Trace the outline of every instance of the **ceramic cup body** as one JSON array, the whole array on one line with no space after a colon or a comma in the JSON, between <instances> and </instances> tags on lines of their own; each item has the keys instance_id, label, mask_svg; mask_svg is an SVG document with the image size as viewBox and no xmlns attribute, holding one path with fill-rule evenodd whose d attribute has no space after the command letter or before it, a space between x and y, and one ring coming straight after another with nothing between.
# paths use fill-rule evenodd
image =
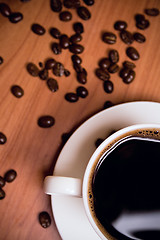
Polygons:
<instances>
[{"instance_id":1,"label":"ceramic cup body","mask_svg":"<svg viewBox=\"0 0 160 240\"><path fill-rule=\"evenodd\" d=\"M154 139L159 143L160 135L160 124L136 124L138 125L133 125L122 129L116 132L103 141L101 145L98 147L89 160L88 165L87 165L83 179L78 179L61 176L49 176L45 178L44 185L44 189L45 193L52 195L56 194L61 195L69 195L75 197L82 197L83 199L85 211L90 223L95 231L101 239L106 240L110 240L115 239L103 226L97 218L95 213L93 204L94 200L94 195L92 201L90 196L93 195L92 188L92 182L95 170L97 165L105 155L106 156L110 151L114 151L118 145L123 141L128 141L128 137L133 135L140 137L144 139ZM107 161L107 156L106 159Z\"/></svg>"}]
</instances>

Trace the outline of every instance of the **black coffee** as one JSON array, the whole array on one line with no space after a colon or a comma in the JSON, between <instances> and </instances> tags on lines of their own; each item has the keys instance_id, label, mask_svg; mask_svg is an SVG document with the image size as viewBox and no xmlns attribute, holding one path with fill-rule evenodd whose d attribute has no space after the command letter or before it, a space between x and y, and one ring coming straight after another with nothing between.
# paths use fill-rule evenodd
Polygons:
<instances>
[{"instance_id":1,"label":"black coffee","mask_svg":"<svg viewBox=\"0 0 160 240\"><path fill-rule=\"evenodd\" d=\"M119 240L135 239L144 240L152 239L156 240L160 239L160 192L159 190L160 176L159 172L160 168L160 142L147 141L146 139L142 138L136 139L132 136L130 136L127 141L118 146L112 151L106 152L99 161L94 172L92 180L92 192L89 193L90 204L92 211L109 234ZM152 132L151 134L160 137L158 132ZM147 135L150 131L146 132Z\"/></svg>"}]
</instances>

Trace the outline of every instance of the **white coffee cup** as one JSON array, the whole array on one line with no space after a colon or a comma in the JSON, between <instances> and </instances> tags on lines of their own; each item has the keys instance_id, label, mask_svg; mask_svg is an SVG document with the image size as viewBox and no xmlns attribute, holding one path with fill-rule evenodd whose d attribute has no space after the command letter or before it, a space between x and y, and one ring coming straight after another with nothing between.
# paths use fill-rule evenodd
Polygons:
<instances>
[{"instance_id":1,"label":"white coffee cup","mask_svg":"<svg viewBox=\"0 0 160 240\"><path fill-rule=\"evenodd\" d=\"M89 189L91 185L91 177L93 177L93 172L94 172L98 162L103 158L103 156L109 153L115 149L121 142L128 141L129 136L139 137L146 140L149 139L149 141L153 139L156 141L160 141L160 124L137 124L122 129L114 133L107 138L102 143L95 151L89 160L88 164L85 171L83 179L79 179L70 177L60 176L47 176L44 181L44 190L46 194L53 195L57 195L61 196L68 195L74 197L82 197L86 214L93 228L100 238L104 240L109 239L115 239L111 234L106 231L99 221L95 221L95 218L91 208L89 197Z\"/></svg>"}]
</instances>

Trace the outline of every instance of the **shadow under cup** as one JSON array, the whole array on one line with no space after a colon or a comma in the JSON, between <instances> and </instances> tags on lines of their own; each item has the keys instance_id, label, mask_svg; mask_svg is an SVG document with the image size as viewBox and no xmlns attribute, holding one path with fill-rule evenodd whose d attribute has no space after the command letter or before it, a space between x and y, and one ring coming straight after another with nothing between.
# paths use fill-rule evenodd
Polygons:
<instances>
[{"instance_id":1,"label":"shadow under cup","mask_svg":"<svg viewBox=\"0 0 160 240\"><path fill-rule=\"evenodd\" d=\"M110 239L127 240L131 239L156 240L160 239L160 192L159 188L160 184L160 129L151 128L147 129L135 130L129 132L118 137L112 141L103 149L95 160L89 172L87 187L87 207L92 220L103 238Z\"/></svg>"}]
</instances>

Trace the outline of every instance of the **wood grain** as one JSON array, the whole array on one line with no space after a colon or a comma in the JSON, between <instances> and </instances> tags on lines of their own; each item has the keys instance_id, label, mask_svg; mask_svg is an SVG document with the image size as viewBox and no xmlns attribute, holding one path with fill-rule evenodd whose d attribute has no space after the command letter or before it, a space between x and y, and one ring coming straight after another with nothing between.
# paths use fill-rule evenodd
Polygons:
<instances>
[{"instance_id":1,"label":"wood grain","mask_svg":"<svg viewBox=\"0 0 160 240\"><path fill-rule=\"evenodd\" d=\"M42 211L47 211L52 215L50 203L50 198L44 194L42 187L44 178L47 174L52 174L54 165L58 155L62 147L62 142L61 137L63 133L72 131L88 118L102 109L105 101L109 100L116 104L139 100L143 100L160 102L160 49L159 45L160 41L160 17L146 17L150 22L150 27L145 30L138 30L135 26L134 14L139 13L143 13L145 8L150 8L155 7L160 9L160 0L95 0L95 4L89 8L92 14L91 20L85 21L81 20L77 15L75 10L71 10L73 17L71 22L63 22L59 20L58 14L51 11L49 1L43 0L34 0L24 3L19 0L5 1L11 7L12 11L18 11L23 13L24 19L20 22L16 24L10 23L7 18L0 15L0 55L4 58L4 62L0 67L0 131L6 134L7 138L7 144L0 146L0 175L3 176L6 171L12 168L16 170L18 175L15 181L5 185L6 198L0 201L0 240L26 240L45 239L49 240L53 239L57 240L61 239L56 228L53 216L51 226L47 229L43 229L38 222L38 214ZM134 42L132 45L140 52L140 58L136 63L136 78L130 85L124 84L118 74L113 74L111 78L114 84L114 92L110 94L105 93L103 89L102 81L97 78L94 72L100 58L106 57L110 49L117 49L120 55L120 66L122 66L122 62L128 59L125 52L127 46L120 39L116 30L114 30L113 25L116 20L125 20L128 24L128 30L132 32L138 31L145 35L147 39L146 43L141 44ZM81 21L84 25L85 31L82 42L86 50L81 55L83 61L82 66L88 71L88 83L85 85L89 92L89 96L85 99L81 99L76 103L69 103L64 99L64 95L68 92L75 92L77 87L80 85L77 81L70 57L71 53L67 50L63 50L61 55L55 56L51 50L50 44L55 41L49 34L50 27L58 27L62 33L69 35L74 33L72 24L77 21ZM61 62L72 72L70 77L57 78L59 85L59 91L53 93L46 87L46 82L29 75L26 70L26 63L33 62L38 65L39 62L44 62L48 57L52 57ZM37 126L37 119L42 115L53 115L56 121L54 126L49 129L43 129ZM108 45L101 41L101 37L102 31L110 31L117 34L117 43L114 45ZM37 36L30 30L32 23L38 23L42 25L46 28L46 32L44 36ZM10 91L11 86L16 84L19 85L24 89L24 96L18 99L13 96ZM49 76L53 76L51 72Z\"/></svg>"}]
</instances>

